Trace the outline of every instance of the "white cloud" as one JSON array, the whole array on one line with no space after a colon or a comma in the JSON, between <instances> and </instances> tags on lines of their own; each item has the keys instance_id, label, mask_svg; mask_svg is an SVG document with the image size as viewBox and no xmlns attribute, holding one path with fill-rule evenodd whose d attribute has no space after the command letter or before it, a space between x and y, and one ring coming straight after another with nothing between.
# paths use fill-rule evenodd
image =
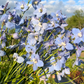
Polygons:
<instances>
[{"instance_id":1,"label":"white cloud","mask_svg":"<svg viewBox=\"0 0 84 84\"><path fill-rule=\"evenodd\" d=\"M46 4L48 2L46 1L41 1L42 4Z\"/></svg>"},{"instance_id":2,"label":"white cloud","mask_svg":"<svg viewBox=\"0 0 84 84\"><path fill-rule=\"evenodd\" d=\"M75 1L73 0L68 0L67 3L71 4L75 4Z\"/></svg>"},{"instance_id":3,"label":"white cloud","mask_svg":"<svg viewBox=\"0 0 84 84\"><path fill-rule=\"evenodd\" d=\"M80 0L78 1L80 4L84 4L84 0Z\"/></svg>"},{"instance_id":4,"label":"white cloud","mask_svg":"<svg viewBox=\"0 0 84 84\"><path fill-rule=\"evenodd\" d=\"M52 4L56 2L55 1L51 1L48 3Z\"/></svg>"},{"instance_id":5,"label":"white cloud","mask_svg":"<svg viewBox=\"0 0 84 84\"><path fill-rule=\"evenodd\" d=\"M74 0L68 0L68 1L65 1L65 2L61 0L61 1L60 0L49 0L48 1L46 0L44 1L44 0L41 2L42 4L46 4L44 6L47 9L47 12L49 14L53 12L55 13L57 10L62 10L63 14L66 14L67 17L68 17L74 14L73 13L75 10L79 10L81 9L84 10L84 6L83 5L77 5L76 2ZM9 7L12 7L13 8L15 5L14 4L17 0L0 0L1 2L0 2L0 6L2 3L3 5L6 4L7 1L9 1L10 3L9 3ZM33 11L35 10L32 7L25 14L24 16L30 16L33 15ZM80 3L83 3L84 0L82 1L82 0L79 0ZM74 4L72 5L72 4ZM82 2L81 1L82 1ZM54 3L54 4L53 3Z\"/></svg>"}]
</instances>

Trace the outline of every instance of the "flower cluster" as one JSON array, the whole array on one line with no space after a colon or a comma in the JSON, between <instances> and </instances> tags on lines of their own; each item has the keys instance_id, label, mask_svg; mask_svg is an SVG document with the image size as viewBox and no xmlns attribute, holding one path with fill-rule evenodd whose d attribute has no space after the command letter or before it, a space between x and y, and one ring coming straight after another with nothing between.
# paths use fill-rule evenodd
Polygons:
<instances>
[{"instance_id":1,"label":"flower cluster","mask_svg":"<svg viewBox=\"0 0 84 84\"><path fill-rule=\"evenodd\" d=\"M4 6L0 6L0 15L2 15L0 19L1 24L0 35L0 57L3 56L5 57L7 55L8 57L9 53L6 51L9 50L12 52L14 60L15 61L19 63L23 63L29 66L29 65L31 66L32 64L34 72L35 71L40 69L38 68L44 69L44 73L47 70L46 74L52 74L56 72L58 80L59 81L61 81L61 77L62 77L66 74L70 74L70 69L65 64L70 57L74 50L76 50L76 60L73 65L73 66L78 65L80 65L81 60L79 58L81 54L82 51L84 51L84 28L81 30L77 29L79 28L73 28L70 32L69 30L65 30L65 28L68 24L65 21L66 18L68 18L64 15L63 15L61 10L56 11L55 13L47 14L47 11L45 7L40 3L42 1L40 0L32 0L32 5L35 10L33 14L34 15L28 18L30 19L27 19L27 16L24 20L23 16L26 11L30 8L29 4L25 4L27 3L23 2L24 1L16 3L16 7L15 7L13 12L11 12L7 13L8 7L7 9L8 3ZM20 15L16 14L18 9L21 13ZM7 42L11 39L13 40L11 42ZM40 74L39 72L39 75L42 74L42 70ZM23 52L23 53L22 55L21 52ZM24 52L25 52L27 53L24 54Z\"/></svg>"}]
</instances>

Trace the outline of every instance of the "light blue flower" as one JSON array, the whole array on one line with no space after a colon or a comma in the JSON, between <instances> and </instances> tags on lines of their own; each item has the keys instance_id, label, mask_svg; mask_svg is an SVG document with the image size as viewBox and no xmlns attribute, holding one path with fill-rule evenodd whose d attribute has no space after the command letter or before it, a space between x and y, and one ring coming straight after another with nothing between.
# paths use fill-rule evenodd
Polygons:
<instances>
[{"instance_id":1,"label":"light blue flower","mask_svg":"<svg viewBox=\"0 0 84 84\"><path fill-rule=\"evenodd\" d=\"M43 67L44 65L43 61L39 59L39 55L37 54L32 54L31 57L31 61L28 61L25 63L29 64L33 64L33 70L36 71L38 67Z\"/></svg>"},{"instance_id":2,"label":"light blue flower","mask_svg":"<svg viewBox=\"0 0 84 84\"><path fill-rule=\"evenodd\" d=\"M81 42L82 40L84 43L84 28L80 30L77 28L73 28L72 31L72 35L73 33L72 38L75 38L74 43L78 43L77 44Z\"/></svg>"},{"instance_id":3,"label":"light blue flower","mask_svg":"<svg viewBox=\"0 0 84 84\"><path fill-rule=\"evenodd\" d=\"M25 47L26 51L30 54L34 54L36 51L36 46L26 45Z\"/></svg>"},{"instance_id":4,"label":"light blue flower","mask_svg":"<svg viewBox=\"0 0 84 84\"><path fill-rule=\"evenodd\" d=\"M52 24L48 24L48 28L45 30L51 30L60 26L59 24L58 24L53 20L52 19L50 23Z\"/></svg>"},{"instance_id":5,"label":"light blue flower","mask_svg":"<svg viewBox=\"0 0 84 84\"><path fill-rule=\"evenodd\" d=\"M57 62L55 62L55 58L53 56L50 60L51 64L52 64L49 68L49 72L53 72L54 70L58 71L61 70L62 64L59 59L58 61L57 59Z\"/></svg>"},{"instance_id":6,"label":"light blue flower","mask_svg":"<svg viewBox=\"0 0 84 84\"><path fill-rule=\"evenodd\" d=\"M15 7L16 10L25 11L28 9L27 3L26 3L23 1L21 2L16 3L16 9Z\"/></svg>"},{"instance_id":7,"label":"light blue flower","mask_svg":"<svg viewBox=\"0 0 84 84\"><path fill-rule=\"evenodd\" d=\"M70 42L69 44L69 39L66 37L65 36L62 40L60 37L57 37L55 40L55 44L59 46L57 47L61 47L63 51L66 47L67 50L73 50L73 46Z\"/></svg>"},{"instance_id":8,"label":"light blue flower","mask_svg":"<svg viewBox=\"0 0 84 84\"><path fill-rule=\"evenodd\" d=\"M17 53L14 53L13 55L14 61L18 61L16 62L21 63L24 61L24 58L20 56L19 57Z\"/></svg>"},{"instance_id":9,"label":"light blue flower","mask_svg":"<svg viewBox=\"0 0 84 84\"><path fill-rule=\"evenodd\" d=\"M35 45L38 39L38 33L32 33L28 34L28 39L27 40L29 45Z\"/></svg>"},{"instance_id":10,"label":"light blue flower","mask_svg":"<svg viewBox=\"0 0 84 84\"><path fill-rule=\"evenodd\" d=\"M44 8L42 4L39 4L37 8L34 12L34 15L38 16L36 17L38 18L42 16L42 15L46 13L46 8Z\"/></svg>"}]
</instances>

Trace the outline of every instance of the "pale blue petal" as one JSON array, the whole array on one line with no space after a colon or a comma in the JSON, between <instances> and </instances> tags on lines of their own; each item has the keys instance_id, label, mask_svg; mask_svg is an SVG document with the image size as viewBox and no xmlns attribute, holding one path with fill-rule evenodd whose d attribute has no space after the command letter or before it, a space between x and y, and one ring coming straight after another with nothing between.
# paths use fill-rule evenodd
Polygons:
<instances>
[{"instance_id":1,"label":"pale blue petal","mask_svg":"<svg viewBox=\"0 0 84 84\"><path fill-rule=\"evenodd\" d=\"M74 28L73 27L72 32L74 35L78 35L79 32L80 34L80 30L78 28Z\"/></svg>"},{"instance_id":2,"label":"pale blue petal","mask_svg":"<svg viewBox=\"0 0 84 84\"><path fill-rule=\"evenodd\" d=\"M20 23L19 21L19 25L23 24L24 23L24 19L21 19Z\"/></svg>"},{"instance_id":3,"label":"pale blue petal","mask_svg":"<svg viewBox=\"0 0 84 84\"><path fill-rule=\"evenodd\" d=\"M17 57L17 61L18 63L22 63L24 60L24 58L22 57Z\"/></svg>"},{"instance_id":4,"label":"pale blue petal","mask_svg":"<svg viewBox=\"0 0 84 84\"><path fill-rule=\"evenodd\" d=\"M61 72L62 78L64 76L65 70L62 70L62 74Z\"/></svg>"},{"instance_id":5,"label":"pale blue petal","mask_svg":"<svg viewBox=\"0 0 84 84\"><path fill-rule=\"evenodd\" d=\"M36 71L38 67L37 66L34 62L33 69L35 71Z\"/></svg>"},{"instance_id":6,"label":"pale blue petal","mask_svg":"<svg viewBox=\"0 0 84 84\"><path fill-rule=\"evenodd\" d=\"M74 43L78 43L77 44L81 42L81 39L79 38L75 38Z\"/></svg>"},{"instance_id":7,"label":"pale blue petal","mask_svg":"<svg viewBox=\"0 0 84 84\"><path fill-rule=\"evenodd\" d=\"M52 66L50 67L49 68L49 72L53 72L54 71L54 67Z\"/></svg>"},{"instance_id":8,"label":"pale blue petal","mask_svg":"<svg viewBox=\"0 0 84 84\"><path fill-rule=\"evenodd\" d=\"M76 52L76 56L79 57L80 57L81 53L81 50L79 48Z\"/></svg>"},{"instance_id":9,"label":"pale blue petal","mask_svg":"<svg viewBox=\"0 0 84 84\"><path fill-rule=\"evenodd\" d=\"M39 67L43 67L44 65L43 61L39 60L38 61L37 66Z\"/></svg>"},{"instance_id":10,"label":"pale blue petal","mask_svg":"<svg viewBox=\"0 0 84 84\"><path fill-rule=\"evenodd\" d=\"M33 64L33 62L29 61L27 61L26 64Z\"/></svg>"},{"instance_id":11,"label":"pale blue petal","mask_svg":"<svg viewBox=\"0 0 84 84\"><path fill-rule=\"evenodd\" d=\"M61 70L62 64L59 59L56 64L56 66L54 66L54 69L57 71Z\"/></svg>"},{"instance_id":12,"label":"pale blue petal","mask_svg":"<svg viewBox=\"0 0 84 84\"><path fill-rule=\"evenodd\" d=\"M65 74L70 74L70 69L69 68L65 68Z\"/></svg>"},{"instance_id":13,"label":"pale blue petal","mask_svg":"<svg viewBox=\"0 0 84 84\"><path fill-rule=\"evenodd\" d=\"M75 65L79 65L79 59L77 57L76 60L73 65L74 66Z\"/></svg>"},{"instance_id":14,"label":"pale blue petal","mask_svg":"<svg viewBox=\"0 0 84 84\"><path fill-rule=\"evenodd\" d=\"M56 44L61 44L63 42L61 38L57 37L59 38L56 38L55 43Z\"/></svg>"},{"instance_id":15,"label":"pale blue petal","mask_svg":"<svg viewBox=\"0 0 84 84\"><path fill-rule=\"evenodd\" d=\"M53 57L51 57L50 61L51 63L55 62L55 58Z\"/></svg>"},{"instance_id":16,"label":"pale blue petal","mask_svg":"<svg viewBox=\"0 0 84 84\"><path fill-rule=\"evenodd\" d=\"M61 75L59 74L57 74L57 77L58 81L61 81Z\"/></svg>"},{"instance_id":17,"label":"pale blue petal","mask_svg":"<svg viewBox=\"0 0 84 84\"><path fill-rule=\"evenodd\" d=\"M62 64L66 62L65 58L63 56L60 60L60 61Z\"/></svg>"},{"instance_id":18,"label":"pale blue petal","mask_svg":"<svg viewBox=\"0 0 84 84\"><path fill-rule=\"evenodd\" d=\"M84 43L84 37L83 35L82 40Z\"/></svg>"},{"instance_id":19,"label":"pale blue petal","mask_svg":"<svg viewBox=\"0 0 84 84\"><path fill-rule=\"evenodd\" d=\"M61 47L63 51L65 48L64 46Z\"/></svg>"},{"instance_id":20,"label":"pale blue petal","mask_svg":"<svg viewBox=\"0 0 84 84\"><path fill-rule=\"evenodd\" d=\"M73 45L71 43L67 43L65 47L66 47L67 50L73 50Z\"/></svg>"},{"instance_id":21,"label":"pale blue petal","mask_svg":"<svg viewBox=\"0 0 84 84\"><path fill-rule=\"evenodd\" d=\"M69 38L68 37L64 37L63 40L63 42L68 43L69 42Z\"/></svg>"}]
</instances>

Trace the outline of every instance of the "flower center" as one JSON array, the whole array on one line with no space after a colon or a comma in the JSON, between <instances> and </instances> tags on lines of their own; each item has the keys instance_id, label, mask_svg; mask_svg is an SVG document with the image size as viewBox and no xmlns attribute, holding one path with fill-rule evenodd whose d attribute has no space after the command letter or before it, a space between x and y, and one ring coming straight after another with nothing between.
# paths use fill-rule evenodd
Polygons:
<instances>
[{"instance_id":1,"label":"flower center","mask_svg":"<svg viewBox=\"0 0 84 84\"><path fill-rule=\"evenodd\" d=\"M20 6L22 10L23 8L24 10L24 5L23 4Z\"/></svg>"},{"instance_id":2,"label":"flower center","mask_svg":"<svg viewBox=\"0 0 84 84\"><path fill-rule=\"evenodd\" d=\"M16 61L17 60L17 56L14 56L14 61Z\"/></svg>"},{"instance_id":3,"label":"flower center","mask_svg":"<svg viewBox=\"0 0 84 84\"><path fill-rule=\"evenodd\" d=\"M33 59L33 62L36 63L37 63L37 59Z\"/></svg>"},{"instance_id":4,"label":"flower center","mask_svg":"<svg viewBox=\"0 0 84 84\"><path fill-rule=\"evenodd\" d=\"M66 46L65 42L62 42L61 44L62 46Z\"/></svg>"},{"instance_id":5,"label":"flower center","mask_svg":"<svg viewBox=\"0 0 84 84\"><path fill-rule=\"evenodd\" d=\"M38 25L41 27L42 27L42 23L40 21Z\"/></svg>"},{"instance_id":6,"label":"flower center","mask_svg":"<svg viewBox=\"0 0 84 84\"><path fill-rule=\"evenodd\" d=\"M79 35L77 36L82 37L82 33L81 32L77 34Z\"/></svg>"},{"instance_id":7,"label":"flower center","mask_svg":"<svg viewBox=\"0 0 84 84\"><path fill-rule=\"evenodd\" d=\"M61 58L61 56L58 56L59 61Z\"/></svg>"},{"instance_id":8,"label":"flower center","mask_svg":"<svg viewBox=\"0 0 84 84\"><path fill-rule=\"evenodd\" d=\"M38 40L38 35L37 36L36 34L35 39Z\"/></svg>"},{"instance_id":9,"label":"flower center","mask_svg":"<svg viewBox=\"0 0 84 84\"><path fill-rule=\"evenodd\" d=\"M56 66L56 63L53 63L53 66Z\"/></svg>"},{"instance_id":10,"label":"flower center","mask_svg":"<svg viewBox=\"0 0 84 84\"><path fill-rule=\"evenodd\" d=\"M53 21L52 23L52 27L55 27L55 25Z\"/></svg>"},{"instance_id":11,"label":"flower center","mask_svg":"<svg viewBox=\"0 0 84 84\"><path fill-rule=\"evenodd\" d=\"M43 12L42 8L40 8L39 11L41 14Z\"/></svg>"},{"instance_id":12,"label":"flower center","mask_svg":"<svg viewBox=\"0 0 84 84\"><path fill-rule=\"evenodd\" d=\"M38 1L35 1L34 4L37 5L38 3Z\"/></svg>"},{"instance_id":13,"label":"flower center","mask_svg":"<svg viewBox=\"0 0 84 84\"><path fill-rule=\"evenodd\" d=\"M58 17L58 14L56 14L56 17Z\"/></svg>"}]
</instances>

